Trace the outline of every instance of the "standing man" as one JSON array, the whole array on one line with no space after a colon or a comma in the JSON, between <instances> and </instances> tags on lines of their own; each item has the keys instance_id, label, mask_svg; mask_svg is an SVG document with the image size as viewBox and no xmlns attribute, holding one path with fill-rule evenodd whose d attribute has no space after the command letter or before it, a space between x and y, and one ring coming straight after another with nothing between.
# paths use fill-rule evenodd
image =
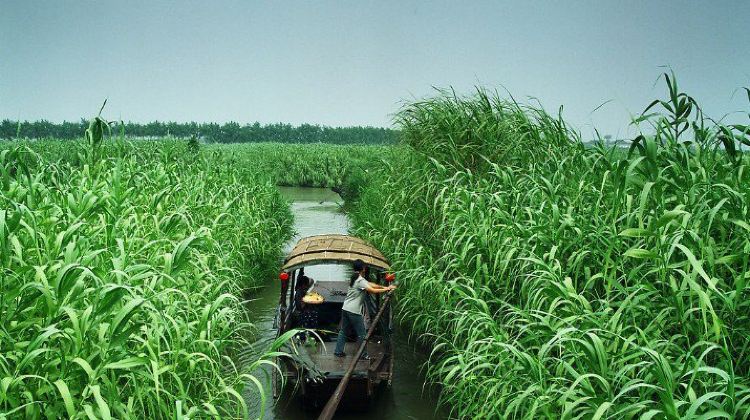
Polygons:
<instances>
[{"instance_id":1,"label":"standing man","mask_svg":"<svg viewBox=\"0 0 750 420\"><path fill-rule=\"evenodd\" d=\"M365 339L366 333L364 321L365 301L366 293L375 294L385 293L395 289L395 285L385 287L375 284L369 282L365 279L367 275L367 268L363 261L358 259L353 264L353 268L354 272L350 280L350 284L342 309L342 319L341 328L338 335L334 355L338 357L345 357L344 349L346 341L346 331L349 325L353 327L357 335L357 344L361 343ZM365 348L362 358L366 360L370 360Z\"/></svg>"}]
</instances>

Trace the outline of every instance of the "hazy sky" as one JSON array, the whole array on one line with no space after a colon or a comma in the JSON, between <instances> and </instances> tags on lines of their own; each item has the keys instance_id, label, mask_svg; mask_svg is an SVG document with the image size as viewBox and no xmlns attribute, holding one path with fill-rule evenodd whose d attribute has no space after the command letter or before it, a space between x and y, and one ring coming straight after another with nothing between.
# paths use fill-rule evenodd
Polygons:
<instances>
[{"instance_id":1,"label":"hazy sky","mask_svg":"<svg viewBox=\"0 0 750 420\"><path fill-rule=\"evenodd\" d=\"M637 113L664 90L662 84L653 85L665 66L673 67L682 86L715 118L731 111L750 109L745 95L734 91L750 83L750 1L564 1L552 2L530 1L421 2L401 1L346 2L158 1L0 1L0 118L74 120L95 114L104 98L110 98L104 115L109 119L199 121L277 122L388 126L403 100L433 94L432 85L469 93L474 85L508 90L517 98L537 97L550 112L564 104L564 115L587 136L594 125L606 134L623 135L631 113ZM613 101L592 114L593 109L607 100Z\"/></svg>"}]
</instances>

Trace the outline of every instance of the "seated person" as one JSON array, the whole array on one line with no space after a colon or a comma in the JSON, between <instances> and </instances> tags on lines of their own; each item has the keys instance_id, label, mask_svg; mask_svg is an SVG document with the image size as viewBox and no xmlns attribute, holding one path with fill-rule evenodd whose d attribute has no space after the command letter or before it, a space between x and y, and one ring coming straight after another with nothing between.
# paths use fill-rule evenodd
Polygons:
<instances>
[{"instance_id":1,"label":"seated person","mask_svg":"<svg viewBox=\"0 0 750 420\"><path fill-rule=\"evenodd\" d=\"M302 299L306 294L314 283L313 279L304 275L304 271L302 271L300 275L297 279L294 292L295 296L295 306L300 309L302 304Z\"/></svg>"},{"instance_id":2,"label":"seated person","mask_svg":"<svg viewBox=\"0 0 750 420\"><path fill-rule=\"evenodd\" d=\"M298 325L307 329L314 329L318 328L318 312L315 305L306 304L302 300L315 282L312 278L305 276L303 271L298 278L295 288L295 305L298 315ZM305 341L307 334L301 334L301 340Z\"/></svg>"}]
</instances>

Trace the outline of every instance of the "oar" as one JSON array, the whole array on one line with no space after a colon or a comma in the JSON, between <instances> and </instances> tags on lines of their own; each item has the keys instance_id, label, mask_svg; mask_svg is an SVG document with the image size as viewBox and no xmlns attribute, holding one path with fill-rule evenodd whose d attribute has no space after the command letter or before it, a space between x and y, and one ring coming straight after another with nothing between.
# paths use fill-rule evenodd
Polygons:
<instances>
[{"instance_id":1,"label":"oar","mask_svg":"<svg viewBox=\"0 0 750 420\"><path fill-rule=\"evenodd\" d=\"M352 375L356 365L364 351L369 340L391 298L391 293L388 293L375 317L371 323L371 325L364 339L360 345L352 361L334 392L319 416L317 420L330 420L335 413L351 376Z\"/></svg>"}]
</instances>

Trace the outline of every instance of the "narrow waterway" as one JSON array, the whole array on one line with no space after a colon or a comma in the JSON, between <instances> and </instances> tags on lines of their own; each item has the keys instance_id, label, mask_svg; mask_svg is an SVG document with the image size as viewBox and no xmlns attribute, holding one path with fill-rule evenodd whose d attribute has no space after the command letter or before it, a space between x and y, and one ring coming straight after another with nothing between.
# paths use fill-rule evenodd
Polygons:
<instances>
[{"instance_id":1,"label":"narrow waterway","mask_svg":"<svg viewBox=\"0 0 750 420\"><path fill-rule=\"evenodd\" d=\"M437 410L437 397L435 392L424 386L425 380L420 368L428 355L407 341L408 331L394 330L395 360L392 388L383 387L367 412L337 413L335 419L442 419L447 417L444 411ZM282 194L290 201L295 219L295 230L297 234L287 245L286 250L290 249L299 238L318 234L347 233L350 225L348 217L341 209L341 198L329 189L281 187ZM257 330L255 348L262 350L268 346L275 336L273 321L279 298L279 288L274 285L269 285L258 292L247 306ZM305 410L300 400L288 385L280 398L274 401L269 394L265 406L265 419L316 419L319 412ZM333 280L348 277L341 266L316 266L305 271L307 275L318 280ZM252 412L259 412L261 402L255 392L248 392L247 402ZM271 389L267 370L256 375L266 388Z\"/></svg>"}]
</instances>

